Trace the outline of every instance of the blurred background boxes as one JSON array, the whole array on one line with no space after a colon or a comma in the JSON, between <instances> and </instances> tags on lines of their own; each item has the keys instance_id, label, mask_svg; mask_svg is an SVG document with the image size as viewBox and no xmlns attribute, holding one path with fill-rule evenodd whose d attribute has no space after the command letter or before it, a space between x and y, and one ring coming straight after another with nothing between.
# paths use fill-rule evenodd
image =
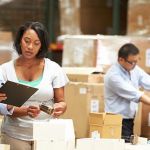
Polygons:
<instances>
[{"instance_id":1,"label":"blurred background boxes","mask_svg":"<svg viewBox=\"0 0 150 150\"><path fill-rule=\"evenodd\" d=\"M94 67L63 67L63 69L67 75L70 81L77 82L81 82L96 83L103 83L104 81L104 74L103 69L96 68Z\"/></svg>"},{"instance_id":2,"label":"blurred background boxes","mask_svg":"<svg viewBox=\"0 0 150 150\"><path fill-rule=\"evenodd\" d=\"M150 11L150 1L148 0L129 0L128 9L128 19L127 26L128 24L127 33L128 35L145 36L149 36L150 32L150 15L149 17Z\"/></svg>"}]
</instances>

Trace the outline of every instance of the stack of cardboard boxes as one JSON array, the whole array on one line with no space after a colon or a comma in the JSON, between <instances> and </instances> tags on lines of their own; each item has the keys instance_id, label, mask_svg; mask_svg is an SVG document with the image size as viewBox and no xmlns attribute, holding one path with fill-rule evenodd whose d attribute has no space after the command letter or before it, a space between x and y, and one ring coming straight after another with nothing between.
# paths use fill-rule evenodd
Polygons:
<instances>
[{"instance_id":1,"label":"stack of cardboard boxes","mask_svg":"<svg viewBox=\"0 0 150 150\"><path fill-rule=\"evenodd\" d=\"M95 133L93 132L98 131L98 134L99 132L101 138L106 138L117 139L121 139L122 123L122 117L121 115L117 115L109 113L90 113L89 121L90 125L90 137L92 137L92 133Z\"/></svg>"},{"instance_id":2,"label":"stack of cardboard boxes","mask_svg":"<svg viewBox=\"0 0 150 150\"><path fill-rule=\"evenodd\" d=\"M81 70L77 68L74 68L72 72L72 68L68 68L63 70L67 70L67 72L66 72L70 80L73 79L74 81L75 82L71 81L65 88L65 100L67 104L67 110L63 116L63 118L68 118L73 119L73 120L75 131L76 138L81 138L88 137L89 127L88 123L89 113L92 111L97 111L95 112L104 111L104 107L103 84L103 75L99 73L100 74L92 74L93 70L94 69L88 69L88 71L84 71L87 70L84 68L82 73L80 72ZM91 79L93 79L93 83L92 81ZM97 83L95 82L100 81Z\"/></svg>"},{"instance_id":3,"label":"stack of cardboard boxes","mask_svg":"<svg viewBox=\"0 0 150 150\"><path fill-rule=\"evenodd\" d=\"M101 73L97 79L97 74L93 74L87 73L82 67L90 67L101 68L101 72L106 72L109 67L117 61L117 54L120 47L124 44L130 42L134 44L139 48L140 52L140 59L138 65L142 68L148 73L150 73L150 39L147 37L143 37L121 36L106 36L102 35L88 36L77 36L68 36L65 40L64 44L63 61L63 67L80 67L80 71L83 69L84 75L76 71L72 73L67 72L68 76L72 82L67 86L65 94L67 103L73 103L68 105L68 109L66 113L71 112L73 109L75 113L76 112L83 113L82 109L80 110L79 104L81 104L83 98L86 99L82 107L87 106L84 114L89 114L90 110L89 108L91 104L91 99L99 99L99 102L94 104L101 104L99 111L104 111L104 99L102 98L100 99L98 95L101 94L101 97L104 97L103 92L103 79L101 78L105 75ZM146 132L142 134L141 133L140 125L143 129L148 129L144 123L146 121L141 121L139 126L136 125L135 134L141 135L149 137L150 133ZM88 120L81 119L81 123L75 121L75 129L77 125L79 130L80 125L87 124ZM87 131L89 128L88 125L86 129L84 126L85 132L78 135L78 131L77 133L78 137L87 137ZM145 115L147 109L149 108L145 109L141 109L141 113ZM136 120L140 121L140 115L138 115ZM97 85L95 85L91 82L97 82ZM90 91L95 91L98 93L94 93ZM147 120L147 116L143 118ZM73 116L71 113L69 117ZM75 116L77 117L79 116L74 114ZM72 92L70 92L71 90L72 88ZM144 105L141 107L145 107ZM87 118L87 116L83 118ZM92 86L88 85L91 84Z\"/></svg>"},{"instance_id":4,"label":"stack of cardboard boxes","mask_svg":"<svg viewBox=\"0 0 150 150\"><path fill-rule=\"evenodd\" d=\"M104 129L106 128L105 124L101 125L98 123L95 127L90 120L90 123L89 120L89 114L92 113L97 113L102 112L103 115L104 111L104 76L105 74L99 70L95 68L89 68L63 67L64 71L66 72L68 76L71 81L65 88L65 100L67 104L67 110L63 116L63 118L68 118L73 119L75 131L76 138L86 138L90 136L90 128L92 133L93 130L98 130L99 132L103 131L98 129L104 125ZM120 130L122 129L120 128L116 128L115 131L111 131L117 133L114 135L116 138L120 138L121 134ZM113 136L108 134L108 130L103 130L104 131L100 134L103 135L100 137L105 137L109 138ZM112 129L112 125L115 125L110 123L108 127ZM98 115L97 119L100 119L101 117L102 116ZM120 122L119 126L121 124L121 120ZM104 136L107 134L108 136ZM94 127L96 128L91 128Z\"/></svg>"}]
</instances>

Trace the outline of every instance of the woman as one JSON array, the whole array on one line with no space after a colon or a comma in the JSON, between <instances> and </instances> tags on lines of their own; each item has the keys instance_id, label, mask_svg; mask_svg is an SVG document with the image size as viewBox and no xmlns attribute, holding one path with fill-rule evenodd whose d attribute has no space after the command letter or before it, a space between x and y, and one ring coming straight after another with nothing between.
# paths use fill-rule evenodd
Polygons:
<instances>
[{"instance_id":1,"label":"woman","mask_svg":"<svg viewBox=\"0 0 150 150\"><path fill-rule=\"evenodd\" d=\"M64 73L59 65L49 59L45 58L45 56L48 50L49 43L48 39L48 35L44 27L41 23L37 22L27 22L19 28L15 39L14 46L20 56L15 60L13 60L4 64L0 66L0 72L2 72L4 82L8 80L19 83L38 88L39 90L33 95L29 99L23 106L19 108L15 107L12 116L6 116L2 125L2 132L3 134L2 139L2 143L10 144L12 150L31 150L33 147L32 126L34 121L47 121L54 117L58 117L65 112L66 108L66 104L64 100L64 87L68 82L68 78ZM39 106L43 102L48 105L53 105L54 110L52 116L40 111Z\"/></svg>"}]
</instances>

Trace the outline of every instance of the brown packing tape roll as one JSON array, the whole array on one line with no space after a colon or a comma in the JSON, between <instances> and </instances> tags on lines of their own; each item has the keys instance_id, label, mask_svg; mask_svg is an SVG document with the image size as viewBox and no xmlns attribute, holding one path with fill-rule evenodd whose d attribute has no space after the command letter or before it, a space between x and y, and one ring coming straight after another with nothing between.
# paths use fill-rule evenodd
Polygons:
<instances>
[{"instance_id":1,"label":"brown packing tape roll","mask_svg":"<svg viewBox=\"0 0 150 150\"><path fill-rule=\"evenodd\" d=\"M50 106L47 106L43 104L40 105L40 110L50 115L52 114L54 109Z\"/></svg>"}]
</instances>

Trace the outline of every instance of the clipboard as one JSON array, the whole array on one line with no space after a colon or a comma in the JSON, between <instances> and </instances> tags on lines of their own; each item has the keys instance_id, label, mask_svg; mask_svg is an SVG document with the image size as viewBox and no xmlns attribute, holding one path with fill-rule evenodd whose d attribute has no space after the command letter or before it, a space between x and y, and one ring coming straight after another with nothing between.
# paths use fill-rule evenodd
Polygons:
<instances>
[{"instance_id":1,"label":"clipboard","mask_svg":"<svg viewBox=\"0 0 150 150\"><path fill-rule=\"evenodd\" d=\"M21 84L14 82L10 81L6 81L6 83L2 85L1 89L0 87L0 92L5 93L7 97L7 99L0 102L2 103L11 105L19 107L23 105L23 104L39 89L35 88Z\"/></svg>"}]
</instances>

